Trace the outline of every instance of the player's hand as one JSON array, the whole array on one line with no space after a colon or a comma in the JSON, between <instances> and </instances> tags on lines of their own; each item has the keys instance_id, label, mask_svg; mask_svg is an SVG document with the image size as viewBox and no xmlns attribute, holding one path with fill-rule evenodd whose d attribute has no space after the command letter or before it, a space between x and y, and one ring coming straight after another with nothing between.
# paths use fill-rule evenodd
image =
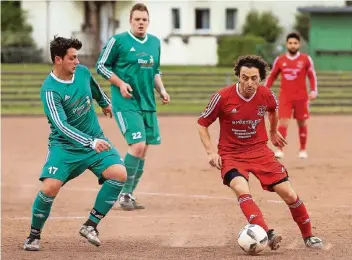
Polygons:
<instances>
[{"instance_id":1,"label":"player's hand","mask_svg":"<svg viewBox=\"0 0 352 260\"><path fill-rule=\"evenodd\" d=\"M275 147L281 147L279 148L286 146L287 144L287 142L278 131L274 131L276 132L270 132L270 137L271 141Z\"/></svg>"},{"instance_id":2,"label":"player's hand","mask_svg":"<svg viewBox=\"0 0 352 260\"><path fill-rule=\"evenodd\" d=\"M208 157L209 163L212 167L216 167L217 169L221 170L222 166L222 163L221 158L219 154L214 152L215 153L212 153L208 154Z\"/></svg>"},{"instance_id":3,"label":"player's hand","mask_svg":"<svg viewBox=\"0 0 352 260\"><path fill-rule=\"evenodd\" d=\"M130 85L126 83L123 83L119 86L121 95L125 98L130 98L133 96L131 95L133 94L129 93L133 91L131 86Z\"/></svg>"},{"instance_id":4,"label":"player's hand","mask_svg":"<svg viewBox=\"0 0 352 260\"><path fill-rule=\"evenodd\" d=\"M112 106L110 105L104 108L102 108L102 111L106 117L107 116L109 115L111 119L112 117Z\"/></svg>"},{"instance_id":5,"label":"player's hand","mask_svg":"<svg viewBox=\"0 0 352 260\"><path fill-rule=\"evenodd\" d=\"M170 97L166 91L166 90L162 91L161 91L160 95L162 103L165 104L171 103L170 102Z\"/></svg>"},{"instance_id":6,"label":"player's hand","mask_svg":"<svg viewBox=\"0 0 352 260\"><path fill-rule=\"evenodd\" d=\"M111 148L110 144L106 141L102 139L95 139L92 145L92 149L93 149L98 153L105 151L107 151L111 149Z\"/></svg>"},{"instance_id":7,"label":"player's hand","mask_svg":"<svg viewBox=\"0 0 352 260\"><path fill-rule=\"evenodd\" d=\"M309 97L310 100L312 100L316 99L317 95L317 91L311 91Z\"/></svg>"}]
</instances>

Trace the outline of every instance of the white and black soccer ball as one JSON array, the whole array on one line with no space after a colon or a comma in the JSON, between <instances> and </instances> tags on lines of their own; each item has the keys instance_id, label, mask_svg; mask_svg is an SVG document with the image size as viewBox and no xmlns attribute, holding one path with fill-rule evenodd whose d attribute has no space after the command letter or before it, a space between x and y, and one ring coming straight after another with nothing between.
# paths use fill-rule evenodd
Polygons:
<instances>
[{"instance_id":1,"label":"white and black soccer ball","mask_svg":"<svg viewBox=\"0 0 352 260\"><path fill-rule=\"evenodd\" d=\"M238 243L242 250L251 255L255 255L259 253L265 249L268 243L268 237L266 232L261 226L254 224L248 224L239 232L238 237Z\"/></svg>"}]
</instances>

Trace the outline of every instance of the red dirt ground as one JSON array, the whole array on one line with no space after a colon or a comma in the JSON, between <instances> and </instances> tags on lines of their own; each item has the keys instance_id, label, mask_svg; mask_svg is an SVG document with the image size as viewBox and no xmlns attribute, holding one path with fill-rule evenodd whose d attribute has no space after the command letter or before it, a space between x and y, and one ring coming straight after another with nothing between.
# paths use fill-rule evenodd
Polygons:
<instances>
[{"instance_id":1,"label":"red dirt ground","mask_svg":"<svg viewBox=\"0 0 352 260\"><path fill-rule=\"evenodd\" d=\"M99 229L102 246L98 248L91 245L78 235L79 227L85 220L93 204L99 187L93 174L86 172L63 188L54 202L51 214L43 231L40 252L26 252L22 249L24 240L29 232L32 202L41 185L38 179L47 151L47 137L49 129L45 118L2 118L2 259L86 259L210 259L253 259L253 257L245 255L237 245L236 238L238 232L246 223L232 192L222 184L219 172L208 165L206 156L196 130L196 117L161 117L162 146L150 148L146 164L146 170L136 194L141 203L147 207L145 211L130 212L114 209L102 222ZM342 116L315 116L309 122L309 159L305 161L297 159L298 135L294 121L290 126L286 157L283 161L289 170L290 177L295 188L308 207L315 233L325 241L325 249L320 251L306 249L300 237L299 231L286 206L278 201L278 195L261 190L259 182L251 176L251 190L269 225L284 237L280 250L276 252L265 251L258 259L301 259L318 260L351 259L352 247L352 190L351 186L352 152L352 139L348 132L352 127L352 117ZM106 135L115 143L122 154L126 152L127 147L113 119L99 118ZM216 126L211 128L215 142L218 131Z\"/></svg>"}]
</instances>

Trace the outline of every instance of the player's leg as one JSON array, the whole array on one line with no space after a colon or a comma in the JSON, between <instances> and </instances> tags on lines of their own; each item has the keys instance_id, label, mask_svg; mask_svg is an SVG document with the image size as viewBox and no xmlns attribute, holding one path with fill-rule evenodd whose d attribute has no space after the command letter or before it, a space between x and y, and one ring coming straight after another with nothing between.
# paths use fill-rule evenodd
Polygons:
<instances>
[{"instance_id":1,"label":"player's leg","mask_svg":"<svg viewBox=\"0 0 352 260\"><path fill-rule=\"evenodd\" d=\"M93 207L87 220L82 226L79 233L95 246L100 246L101 242L99 238L99 234L97 227L100 222L109 212L117 200L127 178L127 173L121 157L117 150L113 146L111 150L100 153L94 153L87 159L86 163L88 164L87 168L89 169L98 177L99 181L102 185L98 193Z\"/></svg>"},{"instance_id":2,"label":"player's leg","mask_svg":"<svg viewBox=\"0 0 352 260\"><path fill-rule=\"evenodd\" d=\"M148 148L149 145L160 145L161 142L160 131L156 112L143 111L143 117L146 135L146 145L143 151L136 174L134 179L133 190L133 192L136 188L141 178L144 171L144 167ZM133 195L132 197L135 209L144 209L144 206L141 205L137 203L136 199Z\"/></svg>"},{"instance_id":3,"label":"player's leg","mask_svg":"<svg viewBox=\"0 0 352 260\"><path fill-rule=\"evenodd\" d=\"M311 222L306 208L302 200L298 196L292 187L289 181L285 181L272 186L273 190L285 201L289 208L294 221L296 222L300 230L306 246L310 248L323 248L323 243L321 239L313 235L312 232Z\"/></svg>"},{"instance_id":4,"label":"player's leg","mask_svg":"<svg viewBox=\"0 0 352 260\"><path fill-rule=\"evenodd\" d=\"M256 160L256 169L253 173L259 180L264 190L267 190L271 192L276 192L286 203L289 207L293 218L298 225L301 231L306 244L309 247L317 247L322 245L321 240L313 236L309 217L305 207L302 201L298 197L296 193L292 188L288 179L288 174L286 169L280 162L275 159L272 151L266 146L262 148L264 155Z\"/></svg>"},{"instance_id":5,"label":"player's leg","mask_svg":"<svg viewBox=\"0 0 352 260\"><path fill-rule=\"evenodd\" d=\"M124 159L124 163L126 167L128 177L119 198L119 203L122 209L129 210L133 210L134 208L132 193L133 190L134 180L139 164L145 148L146 136L145 131L144 120L143 122L142 112L132 111L114 111L114 116L125 139L129 146L129 147Z\"/></svg>"},{"instance_id":6,"label":"player's leg","mask_svg":"<svg viewBox=\"0 0 352 260\"><path fill-rule=\"evenodd\" d=\"M70 177L71 173L79 167L79 163L70 163L66 153L58 147L51 147L46 162L43 167L40 179L42 182L42 188L36 195L32 208L32 219L30 233L24 244L24 249L30 251L37 251L40 249L39 242L41 238L41 233L45 223L50 214L51 209L53 202L61 187Z\"/></svg>"},{"instance_id":7,"label":"player's leg","mask_svg":"<svg viewBox=\"0 0 352 260\"><path fill-rule=\"evenodd\" d=\"M262 212L254 201L250 193L248 182L248 172L244 171L239 172L237 169L233 168L225 173L223 180L223 183L228 186L234 191L236 195L241 209L246 218L250 224L256 224L260 226L268 233L269 247L273 250L277 250L282 239L282 237L275 234L273 229L269 229L264 219Z\"/></svg>"},{"instance_id":8,"label":"player's leg","mask_svg":"<svg viewBox=\"0 0 352 260\"><path fill-rule=\"evenodd\" d=\"M292 102L284 99L280 99L279 104L279 125L278 130L282 136L286 139L287 135L287 131L289 122L292 114ZM281 159L284 157L284 153L282 148L281 148L276 151L275 156L276 158Z\"/></svg>"},{"instance_id":9,"label":"player's leg","mask_svg":"<svg viewBox=\"0 0 352 260\"><path fill-rule=\"evenodd\" d=\"M309 117L309 105L308 101L304 100L300 101L295 101L294 108L294 117L297 121L298 128L299 138L300 143L299 158L304 159L308 158L308 155L306 149L308 131L307 128L307 120Z\"/></svg>"}]
</instances>

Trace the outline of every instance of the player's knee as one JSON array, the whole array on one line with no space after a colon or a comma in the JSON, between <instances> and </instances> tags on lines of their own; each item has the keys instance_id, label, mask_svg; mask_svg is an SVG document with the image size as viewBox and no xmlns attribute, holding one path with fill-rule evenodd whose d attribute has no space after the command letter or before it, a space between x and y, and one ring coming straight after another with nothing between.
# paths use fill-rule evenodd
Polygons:
<instances>
[{"instance_id":1,"label":"player's knee","mask_svg":"<svg viewBox=\"0 0 352 260\"><path fill-rule=\"evenodd\" d=\"M280 195L283 200L289 205L295 203L297 199L297 195L295 191L293 189L290 189L283 191Z\"/></svg>"},{"instance_id":2,"label":"player's knee","mask_svg":"<svg viewBox=\"0 0 352 260\"><path fill-rule=\"evenodd\" d=\"M63 183L61 181L54 179L46 179L43 181L43 185L42 192L46 195L51 197L55 197L58 193L60 189L61 188Z\"/></svg>"},{"instance_id":3,"label":"player's knee","mask_svg":"<svg viewBox=\"0 0 352 260\"><path fill-rule=\"evenodd\" d=\"M127 172L125 166L118 164L116 164L111 166L103 172L103 176L105 179L109 179L114 180L121 182L126 182L127 180Z\"/></svg>"},{"instance_id":4,"label":"player's knee","mask_svg":"<svg viewBox=\"0 0 352 260\"><path fill-rule=\"evenodd\" d=\"M297 120L297 123L298 127L302 127L306 126L306 120Z\"/></svg>"},{"instance_id":5,"label":"player's knee","mask_svg":"<svg viewBox=\"0 0 352 260\"><path fill-rule=\"evenodd\" d=\"M289 121L289 119L287 118L281 118L279 121L279 125L284 127L288 127Z\"/></svg>"},{"instance_id":6,"label":"player's knee","mask_svg":"<svg viewBox=\"0 0 352 260\"><path fill-rule=\"evenodd\" d=\"M137 157L142 157L144 153L146 146L145 142L138 142L140 143L131 144L129 148L129 153L134 156Z\"/></svg>"}]
</instances>

